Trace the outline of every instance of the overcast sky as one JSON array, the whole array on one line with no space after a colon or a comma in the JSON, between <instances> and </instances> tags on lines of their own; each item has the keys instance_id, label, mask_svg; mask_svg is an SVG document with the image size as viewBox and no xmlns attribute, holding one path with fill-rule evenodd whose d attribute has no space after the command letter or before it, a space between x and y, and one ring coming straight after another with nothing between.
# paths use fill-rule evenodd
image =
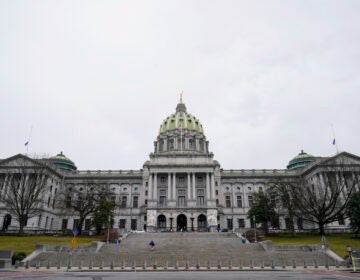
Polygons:
<instances>
[{"instance_id":1,"label":"overcast sky","mask_svg":"<svg viewBox=\"0 0 360 280\"><path fill-rule=\"evenodd\" d=\"M360 156L360 1L305 1L219 1L153 1L30 1L0 0L0 159L26 152L25 144L33 126L28 153L40 155L55 155L61 151L75 162L80 170L116 169L140 169L152 150L161 122L175 110L181 90L189 113L195 115L203 125L211 151L224 169L285 168L289 160L299 153L301 149L315 156L330 156L336 154L331 127L333 123L338 148Z\"/></svg>"}]
</instances>

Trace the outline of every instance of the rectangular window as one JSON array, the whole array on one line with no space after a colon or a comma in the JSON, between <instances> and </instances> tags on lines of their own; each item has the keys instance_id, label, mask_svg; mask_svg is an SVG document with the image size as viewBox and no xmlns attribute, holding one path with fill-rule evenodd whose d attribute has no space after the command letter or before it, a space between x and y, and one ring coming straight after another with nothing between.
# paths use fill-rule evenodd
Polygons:
<instances>
[{"instance_id":1,"label":"rectangular window","mask_svg":"<svg viewBox=\"0 0 360 280\"><path fill-rule=\"evenodd\" d=\"M66 208L70 208L71 206L71 196L68 196L66 199Z\"/></svg>"},{"instance_id":2,"label":"rectangular window","mask_svg":"<svg viewBox=\"0 0 360 280\"><path fill-rule=\"evenodd\" d=\"M119 222L119 228L121 229L125 229L126 223L126 219L120 219Z\"/></svg>"},{"instance_id":3,"label":"rectangular window","mask_svg":"<svg viewBox=\"0 0 360 280\"><path fill-rule=\"evenodd\" d=\"M127 196L122 196L121 201L121 208L126 208L127 206Z\"/></svg>"},{"instance_id":4,"label":"rectangular window","mask_svg":"<svg viewBox=\"0 0 360 280\"><path fill-rule=\"evenodd\" d=\"M200 206L205 205L205 190L203 189L198 189L197 192L197 205Z\"/></svg>"},{"instance_id":5,"label":"rectangular window","mask_svg":"<svg viewBox=\"0 0 360 280\"><path fill-rule=\"evenodd\" d=\"M138 208L138 196L134 196L133 199L133 208Z\"/></svg>"},{"instance_id":6,"label":"rectangular window","mask_svg":"<svg viewBox=\"0 0 360 280\"><path fill-rule=\"evenodd\" d=\"M111 197L111 202L113 205L114 207L115 205L115 203L116 197L114 196Z\"/></svg>"},{"instance_id":7,"label":"rectangular window","mask_svg":"<svg viewBox=\"0 0 360 280\"><path fill-rule=\"evenodd\" d=\"M233 219L232 218L228 218L227 221L227 228L228 230L232 230L233 228Z\"/></svg>"},{"instance_id":8,"label":"rectangular window","mask_svg":"<svg viewBox=\"0 0 360 280\"><path fill-rule=\"evenodd\" d=\"M345 221L343 215L339 214L341 215L338 215L338 224L341 225L345 225Z\"/></svg>"},{"instance_id":9,"label":"rectangular window","mask_svg":"<svg viewBox=\"0 0 360 280\"><path fill-rule=\"evenodd\" d=\"M73 229L78 229L79 223L79 219L74 219Z\"/></svg>"},{"instance_id":10,"label":"rectangular window","mask_svg":"<svg viewBox=\"0 0 360 280\"><path fill-rule=\"evenodd\" d=\"M61 226L62 230L66 230L67 229L68 219L62 219L62 228Z\"/></svg>"},{"instance_id":11,"label":"rectangular window","mask_svg":"<svg viewBox=\"0 0 360 280\"><path fill-rule=\"evenodd\" d=\"M137 219L131 219L131 230L137 230Z\"/></svg>"},{"instance_id":12,"label":"rectangular window","mask_svg":"<svg viewBox=\"0 0 360 280\"><path fill-rule=\"evenodd\" d=\"M86 219L85 222L85 230L90 230L91 228L91 220L90 219Z\"/></svg>"},{"instance_id":13,"label":"rectangular window","mask_svg":"<svg viewBox=\"0 0 360 280\"><path fill-rule=\"evenodd\" d=\"M249 207L252 207L253 203L253 197L252 196L248 196L248 199Z\"/></svg>"},{"instance_id":14,"label":"rectangular window","mask_svg":"<svg viewBox=\"0 0 360 280\"><path fill-rule=\"evenodd\" d=\"M298 219L297 217L297 226L299 230L302 230L303 228L303 220L300 216Z\"/></svg>"},{"instance_id":15,"label":"rectangular window","mask_svg":"<svg viewBox=\"0 0 360 280\"><path fill-rule=\"evenodd\" d=\"M216 199L216 206L219 206L219 199Z\"/></svg>"},{"instance_id":16,"label":"rectangular window","mask_svg":"<svg viewBox=\"0 0 360 280\"><path fill-rule=\"evenodd\" d=\"M227 208L231 207L231 197L230 196L226 196L225 198L226 202L226 206Z\"/></svg>"},{"instance_id":17,"label":"rectangular window","mask_svg":"<svg viewBox=\"0 0 360 280\"><path fill-rule=\"evenodd\" d=\"M167 177L163 176L161 177L160 178L160 182L165 183L166 182L166 178Z\"/></svg>"},{"instance_id":18,"label":"rectangular window","mask_svg":"<svg viewBox=\"0 0 360 280\"><path fill-rule=\"evenodd\" d=\"M242 208L242 196L237 196L237 207Z\"/></svg>"},{"instance_id":19,"label":"rectangular window","mask_svg":"<svg viewBox=\"0 0 360 280\"><path fill-rule=\"evenodd\" d=\"M178 206L186 206L186 200L185 200L186 198L185 193L186 195L186 190L181 189L179 190L178 191Z\"/></svg>"},{"instance_id":20,"label":"rectangular window","mask_svg":"<svg viewBox=\"0 0 360 280\"><path fill-rule=\"evenodd\" d=\"M166 206L166 190L160 190L159 193L160 193L159 202L160 206Z\"/></svg>"},{"instance_id":21,"label":"rectangular window","mask_svg":"<svg viewBox=\"0 0 360 280\"><path fill-rule=\"evenodd\" d=\"M238 227L241 228L245 228L245 220L243 219L238 219Z\"/></svg>"}]
</instances>

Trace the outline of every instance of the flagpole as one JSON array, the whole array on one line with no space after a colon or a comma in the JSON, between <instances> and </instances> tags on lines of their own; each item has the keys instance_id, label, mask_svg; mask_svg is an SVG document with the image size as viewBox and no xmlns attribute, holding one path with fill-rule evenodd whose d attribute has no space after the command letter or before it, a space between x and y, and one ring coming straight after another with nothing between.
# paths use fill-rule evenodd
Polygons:
<instances>
[{"instance_id":1,"label":"flagpole","mask_svg":"<svg viewBox=\"0 0 360 280\"><path fill-rule=\"evenodd\" d=\"M332 123L331 126L333 137L333 145L335 145L337 154L339 154L338 144L337 143L334 130L333 125Z\"/></svg>"},{"instance_id":2,"label":"flagpole","mask_svg":"<svg viewBox=\"0 0 360 280\"><path fill-rule=\"evenodd\" d=\"M29 136L27 142L25 143L26 149L26 155L28 155L28 151L30 142L30 138L31 138L33 126L31 126Z\"/></svg>"}]
</instances>

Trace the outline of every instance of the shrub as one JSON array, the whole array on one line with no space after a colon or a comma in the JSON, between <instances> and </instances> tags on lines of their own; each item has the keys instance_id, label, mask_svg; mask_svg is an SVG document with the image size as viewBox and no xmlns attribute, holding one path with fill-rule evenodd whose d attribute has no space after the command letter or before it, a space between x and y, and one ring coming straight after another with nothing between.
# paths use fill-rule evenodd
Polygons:
<instances>
[{"instance_id":1,"label":"shrub","mask_svg":"<svg viewBox=\"0 0 360 280\"><path fill-rule=\"evenodd\" d=\"M26 257L26 253L24 252L14 252L13 256L12 257L12 264L14 265L16 261L16 260L20 260L20 261L24 259Z\"/></svg>"}]
</instances>

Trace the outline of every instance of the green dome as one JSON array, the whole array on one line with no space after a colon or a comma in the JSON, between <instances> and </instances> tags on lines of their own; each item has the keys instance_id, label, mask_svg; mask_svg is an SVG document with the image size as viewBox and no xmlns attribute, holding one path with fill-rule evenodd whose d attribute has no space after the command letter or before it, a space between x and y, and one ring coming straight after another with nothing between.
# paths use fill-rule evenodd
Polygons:
<instances>
[{"instance_id":1,"label":"green dome","mask_svg":"<svg viewBox=\"0 0 360 280\"><path fill-rule=\"evenodd\" d=\"M203 134L204 134L204 131L202 125L197 118L192 115L187 113L185 104L180 99L180 103L177 105L175 114L172 114L165 119L161 125L159 130L159 134L163 133L167 131L176 130L180 130L180 128L183 130L191 130L199 132Z\"/></svg>"},{"instance_id":2,"label":"green dome","mask_svg":"<svg viewBox=\"0 0 360 280\"><path fill-rule=\"evenodd\" d=\"M66 171L73 171L77 169L73 161L72 161L63 154L63 152L54 156L49 159L59 168Z\"/></svg>"},{"instance_id":3,"label":"green dome","mask_svg":"<svg viewBox=\"0 0 360 280\"><path fill-rule=\"evenodd\" d=\"M311 162L315 160L315 157L311 155L306 153L302 150L301 149L301 153L300 153L291 160L287 166L287 169L292 170L302 168L304 167Z\"/></svg>"}]
</instances>

